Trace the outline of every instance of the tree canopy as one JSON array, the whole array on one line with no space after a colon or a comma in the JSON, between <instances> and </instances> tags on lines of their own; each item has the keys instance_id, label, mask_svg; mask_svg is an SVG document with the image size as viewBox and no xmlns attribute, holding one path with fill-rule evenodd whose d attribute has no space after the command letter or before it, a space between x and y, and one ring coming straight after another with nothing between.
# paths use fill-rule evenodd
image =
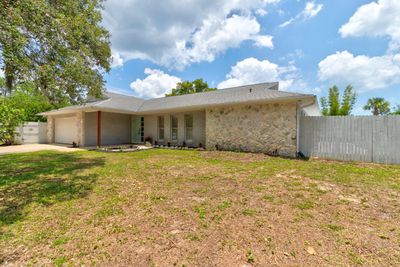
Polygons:
<instances>
[{"instance_id":1,"label":"tree canopy","mask_svg":"<svg viewBox=\"0 0 400 267\"><path fill-rule=\"evenodd\" d=\"M104 88L104 82L102 75L110 69L111 53L110 49L109 34L100 24L102 19L101 10L103 0L2 0L0 4L0 66L3 70L5 79L4 90L5 95L11 94L19 83L32 82L39 91L50 101L54 103L63 102L65 95L73 101L80 101L88 94L96 96L100 96Z\"/></svg>"},{"instance_id":2,"label":"tree canopy","mask_svg":"<svg viewBox=\"0 0 400 267\"><path fill-rule=\"evenodd\" d=\"M357 96L353 89L351 85L346 86L342 99L340 96L340 92L338 87L335 85L329 89L328 99L325 97L321 97L320 101L321 103L322 111L323 115L328 116L338 116L342 115L343 116L350 115L354 107L357 97Z\"/></svg>"},{"instance_id":3,"label":"tree canopy","mask_svg":"<svg viewBox=\"0 0 400 267\"><path fill-rule=\"evenodd\" d=\"M46 118L41 116L37 115L38 113L67 106L70 105L70 99L65 95L62 99L60 95L58 103L53 103L49 102L47 98L43 95L41 91L38 91L34 84L31 82L24 82L16 85L14 89L11 93L6 96L0 96L1 103L4 104L6 103L10 109L17 109L21 115L23 121L46 121ZM4 78L0 78L0 91L4 89Z\"/></svg>"},{"instance_id":4,"label":"tree canopy","mask_svg":"<svg viewBox=\"0 0 400 267\"><path fill-rule=\"evenodd\" d=\"M383 98L379 97L375 97L377 98L370 98L367 103L364 107L364 110L368 110L372 112L372 114L376 116L381 115L385 115L390 113L390 103Z\"/></svg>"},{"instance_id":5,"label":"tree canopy","mask_svg":"<svg viewBox=\"0 0 400 267\"><path fill-rule=\"evenodd\" d=\"M207 83L202 80L204 79L197 79L192 82L188 81L180 82L175 86L177 87L171 90L173 91L169 94L166 94L166 96L173 96L189 94L218 90L215 88L210 88Z\"/></svg>"},{"instance_id":6,"label":"tree canopy","mask_svg":"<svg viewBox=\"0 0 400 267\"><path fill-rule=\"evenodd\" d=\"M400 105L397 105L397 106L392 113L392 115L400 115Z\"/></svg>"}]
</instances>

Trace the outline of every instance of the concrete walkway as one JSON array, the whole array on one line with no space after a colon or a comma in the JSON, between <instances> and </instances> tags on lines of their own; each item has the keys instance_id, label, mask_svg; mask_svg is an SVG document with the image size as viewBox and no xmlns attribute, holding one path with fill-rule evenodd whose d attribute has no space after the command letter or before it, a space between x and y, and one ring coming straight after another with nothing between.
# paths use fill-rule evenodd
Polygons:
<instances>
[{"instance_id":1,"label":"concrete walkway","mask_svg":"<svg viewBox=\"0 0 400 267\"><path fill-rule=\"evenodd\" d=\"M50 150L64 152L72 152L82 150L78 148L72 148L60 145L39 144L25 144L23 145L4 146L0 146L0 155L3 154L19 153L32 152L47 150Z\"/></svg>"}]
</instances>

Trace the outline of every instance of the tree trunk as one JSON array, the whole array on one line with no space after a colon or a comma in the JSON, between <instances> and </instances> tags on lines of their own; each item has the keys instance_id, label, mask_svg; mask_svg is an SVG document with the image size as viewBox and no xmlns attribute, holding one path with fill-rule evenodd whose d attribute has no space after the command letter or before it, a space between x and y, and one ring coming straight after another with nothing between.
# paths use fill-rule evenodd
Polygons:
<instances>
[{"instance_id":1,"label":"tree trunk","mask_svg":"<svg viewBox=\"0 0 400 267\"><path fill-rule=\"evenodd\" d=\"M4 70L5 78L5 90L4 92L5 96L10 95L14 88L15 76L13 68L9 65L10 64L5 63L5 72Z\"/></svg>"}]
</instances>

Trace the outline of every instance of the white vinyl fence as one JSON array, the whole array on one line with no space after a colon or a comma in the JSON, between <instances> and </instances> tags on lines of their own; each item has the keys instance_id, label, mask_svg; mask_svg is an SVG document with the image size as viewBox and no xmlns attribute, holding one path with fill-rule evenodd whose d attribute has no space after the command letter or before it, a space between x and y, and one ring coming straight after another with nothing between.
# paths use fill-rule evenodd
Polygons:
<instances>
[{"instance_id":1,"label":"white vinyl fence","mask_svg":"<svg viewBox=\"0 0 400 267\"><path fill-rule=\"evenodd\" d=\"M23 125L19 126L16 130L18 134L15 138L16 143L21 144L32 144L47 143L47 123L43 122L25 122ZM0 127L1 129L1 125L0 123Z\"/></svg>"},{"instance_id":2,"label":"white vinyl fence","mask_svg":"<svg viewBox=\"0 0 400 267\"><path fill-rule=\"evenodd\" d=\"M339 116L329 117L321 116L317 117L309 116L302 116L300 120L300 138L299 143L301 152L308 157L315 157L348 161L358 161L373 162L389 164L400 164L400 116Z\"/></svg>"}]
</instances>

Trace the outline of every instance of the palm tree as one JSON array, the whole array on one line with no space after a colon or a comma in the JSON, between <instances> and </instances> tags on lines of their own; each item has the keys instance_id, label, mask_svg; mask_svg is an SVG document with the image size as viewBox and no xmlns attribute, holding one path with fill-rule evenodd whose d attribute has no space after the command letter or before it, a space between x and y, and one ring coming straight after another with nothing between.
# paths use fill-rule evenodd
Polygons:
<instances>
[{"instance_id":1,"label":"palm tree","mask_svg":"<svg viewBox=\"0 0 400 267\"><path fill-rule=\"evenodd\" d=\"M369 110L371 111L373 115L377 116L380 115L384 115L390 113L390 103L383 98L378 97L376 98L370 98L367 103L364 107L364 110Z\"/></svg>"}]
</instances>

